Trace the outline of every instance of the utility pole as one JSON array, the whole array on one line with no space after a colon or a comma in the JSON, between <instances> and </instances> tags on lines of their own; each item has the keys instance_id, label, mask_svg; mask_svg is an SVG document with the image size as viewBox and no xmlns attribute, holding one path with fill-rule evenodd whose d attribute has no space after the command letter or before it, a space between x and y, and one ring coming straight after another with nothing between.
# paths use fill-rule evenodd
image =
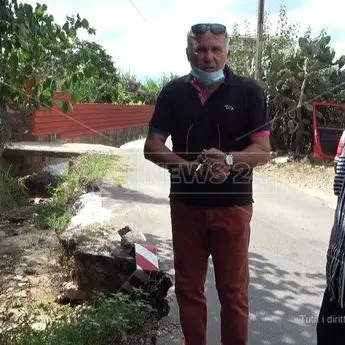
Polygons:
<instances>
[{"instance_id":1,"label":"utility pole","mask_svg":"<svg viewBox=\"0 0 345 345\"><path fill-rule=\"evenodd\" d=\"M262 63L263 41L263 31L264 17L264 13L265 1L263 0L257 0L259 1L258 6L258 15L257 30L256 49L255 70L255 79L257 80L259 77L261 73L262 67Z\"/></svg>"}]
</instances>

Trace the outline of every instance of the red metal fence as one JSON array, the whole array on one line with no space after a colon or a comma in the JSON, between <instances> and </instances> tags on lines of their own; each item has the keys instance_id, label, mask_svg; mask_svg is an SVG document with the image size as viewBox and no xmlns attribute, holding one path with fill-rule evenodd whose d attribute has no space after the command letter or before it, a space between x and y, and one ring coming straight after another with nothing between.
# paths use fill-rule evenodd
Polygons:
<instances>
[{"instance_id":1,"label":"red metal fence","mask_svg":"<svg viewBox=\"0 0 345 345\"><path fill-rule=\"evenodd\" d=\"M46 136L53 135L61 139L71 139L104 131L114 131L122 129L146 126L151 118L154 106L148 105L119 105L91 103L81 103L79 104L74 104L73 109L64 114L59 107L54 107L50 110L42 108L34 112L32 116L31 132L35 140Z\"/></svg>"}]
</instances>

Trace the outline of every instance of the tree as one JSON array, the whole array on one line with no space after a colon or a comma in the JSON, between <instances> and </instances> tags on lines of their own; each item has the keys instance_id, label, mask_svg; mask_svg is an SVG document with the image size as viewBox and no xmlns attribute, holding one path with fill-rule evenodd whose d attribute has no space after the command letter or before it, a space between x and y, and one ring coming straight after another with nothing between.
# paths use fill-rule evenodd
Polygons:
<instances>
[{"instance_id":1,"label":"tree","mask_svg":"<svg viewBox=\"0 0 345 345\"><path fill-rule=\"evenodd\" d=\"M117 84L117 88L118 96L117 103L122 104L130 104L141 103L138 98L138 93L141 87L141 83L139 82L135 76L128 72L127 73L121 74L119 76L119 83Z\"/></svg>"},{"instance_id":2,"label":"tree","mask_svg":"<svg viewBox=\"0 0 345 345\"><path fill-rule=\"evenodd\" d=\"M288 20L285 7L283 5L280 10L278 25L273 36L268 14L265 18L265 25L263 59L263 72L258 81L264 87L267 97L272 127L272 145L274 149L280 149L290 152L296 157L309 153L312 148L312 102L322 100L345 101L345 93L342 88L345 84L345 73L343 68L345 64L345 55L335 60L335 53L330 44L331 38L323 29L317 37L312 37L311 30L307 30L301 38L297 36L298 26ZM239 73L243 75L252 76L251 62L255 54L255 44L249 38L251 34L240 35L235 27L235 38L231 46L232 50L230 58L230 65ZM329 112L323 116L324 122L336 119L335 115Z\"/></svg>"},{"instance_id":3,"label":"tree","mask_svg":"<svg viewBox=\"0 0 345 345\"><path fill-rule=\"evenodd\" d=\"M245 76L253 76L254 74L255 49L256 45L256 40L254 36L249 33L244 34L246 35L241 35L237 23L233 27L231 37L229 49L230 49L230 56L228 62L234 72L237 74Z\"/></svg>"},{"instance_id":4,"label":"tree","mask_svg":"<svg viewBox=\"0 0 345 345\"><path fill-rule=\"evenodd\" d=\"M81 41L77 39L74 45L66 53L61 62L61 65L65 71L72 73L77 70L84 70L84 78L79 78L73 87L74 94L77 94L80 102L109 103L115 102L118 98L118 89L117 85L120 79L112 57L108 54L102 46L94 42L86 41Z\"/></svg>"},{"instance_id":5,"label":"tree","mask_svg":"<svg viewBox=\"0 0 345 345\"><path fill-rule=\"evenodd\" d=\"M173 74L171 74L168 76L165 75L157 81L153 80L154 79L149 79L144 83L141 86L138 92L138 99L139 99L145 104L155 104L159 93L166 84L172 80L173 80L179 77L178 76Z\"/></svg>"},{"instance_id":6,"label":"tree","mask_svg":"<svg viewBox=\"0 0 345 345\"><path fill-rule=\"evenodd\" d=\"M84 74L83 68L67 73L62 66L62 59L66 52L72 48L77 38L78 29L86 29L89 34L95 33L86 20L79 17L67 17L66 23L61 27L54 22L54 17L48 14L46 5L37 4L35 8L28 4L18 4L17 0L1 0L0 6L0 108L15 107L30 111L42 105L51 107L53 92L58 89L65 91L71 91L73 86ZM65 102L62 107L66 111L69 106Z\"/></svg>"},{"instance_id":7,"label":"tree","mask_svg":"<svg viewBox=\"0 0 345 345\"><path fill-rule=\"evenodd\" d=\"M123 104L155 104L158 94L167 83L172 80L178 78L178 75L171 74L168 76L165 75L157 81L150 78L143 83L139 82L135 76L129 73L127 73L120 75L120 79L117 85L118 89L118 103Z\"/></svg>"},{"instance_id":8,"label":"tree","mask_svg":"<svg viewBox=\"0 0 345 345\"><path fill-rule=\"evenodd\" d=\"M299 38L296 52L280 65L280 70L277 74L277 80L275 84L268 87L272 99L271 108L274 112L274 129L280 128L278 132L284 139L285 148L293 152L295 157L306 154L312 149L312 118L311 114L312 106L313 101L330 100L335 101L339 92L339 82L344 75L341 70L343 63L344 57L334 60L335 52L329 45L331 38L324 30L315 38L311 38L308 32L303 36Z\"/></svg>"}]
</instances>

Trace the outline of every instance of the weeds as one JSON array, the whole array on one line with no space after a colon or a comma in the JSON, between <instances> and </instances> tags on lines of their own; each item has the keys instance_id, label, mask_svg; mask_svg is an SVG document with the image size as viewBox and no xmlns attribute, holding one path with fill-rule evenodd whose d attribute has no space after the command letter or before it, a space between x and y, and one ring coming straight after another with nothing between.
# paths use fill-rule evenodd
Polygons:
<instances>
[{"instance_id":1,"label":"weeds","mask_svg":"<svg viewBox=\"0 0 345 345\"><path fill-rule=\"evenodd\" d=\"M0 215L5 213L16 208L25 204L27 197L26 189L23 183L14 178L7 172L0 172Z\"/></svg>"},{"instance_id":2,"label":"weeds","mask_svg":"<svg viewBox=\"0 0 345 345\"><path fill-rule=\"evenodd\" d=\"M139 332L154 319L154 314L150 306L134 295L114 294L108 297L100 296L92 303L74 308L65 306L57 316L56 312L48 317L51 318L49 325L43 330L39 330L35 329L33 321L24 317L19 326L15 328L1 332L0 337L0 343L3 345L73 345L108 345L112 344L121 345L126 335ZM45 312L50 309L45 306ZM37 314L37 306L35 310Z\"/></svg>"},{"instance_id":3,"label":"weeds","mask_svg":"<svg viewBox=\"0 0 345 345\"><path fill-rule=\"evenodd\" d=\"M36 222L37 226L43 229L51 229L57 232L64 231L62 230L66 229L72 217L72 213L66 205L56 204L54 205L43 205L39 211L39 216Z\"/></svg>"},{"instance_id":4,"label":"weeds","mask_svg":"<svg viewBox=\"0 0 345 345\"><path fill-rule=\"evenodd\" d=\"M91 154L85 155L76 158L73 162L70 171L62 176L60 184L53 192L53 200L58 204L62 204L69 203L72 199L76 199L82 194L86 192L86 189L89 184L95 181L100 180L106 175L109 170L113 168L118 159L117 157L107 155Z\"/></svg>"},{"instance_id":5,"label":"weeds","mask_svg":"<svg viewBox=\"0 0 345 345\"><path fill-rule=\"evenodd\" d=\"M51 204L43 206L40 212L37 221L38 226L45 229L52 229L58 232L65 231L72 216L71 207L74 201L80 196L87 191L87 187L90 183L101 180L106 176L110 169L114 169L115 163L119 161L119 158L115 156L98 154L88 154L76 158L72 163L71 169L61 177L58 187L52 190L53 199Z\"/></svg>"}]
</instances>

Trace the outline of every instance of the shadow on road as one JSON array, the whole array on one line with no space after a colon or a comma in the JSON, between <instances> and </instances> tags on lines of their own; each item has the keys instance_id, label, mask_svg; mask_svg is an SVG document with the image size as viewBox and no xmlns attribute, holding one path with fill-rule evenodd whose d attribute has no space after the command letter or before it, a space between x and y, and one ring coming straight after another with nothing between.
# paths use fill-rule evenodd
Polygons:
<instances>
[{"instance_id":1,"label":"shadow on road","mask_svg":"<svg viewBox=\"0 0 345 345\"><path fill-rule=\"evenodd\" d=\"M251 280L250 289L250 328L249 333L250 345L316 345L316 324L319 308L319 304L315 300L321 301L324 285L321 283L325 281L324 275L319 273L310 273L306 275L311 283L311 288L303 286L298 283L302 275L297 272L289 272L281 269L261 255L251 252L250 257ZM215 288L212 261L210 261L210 270L206 284L206 292L208 300L209 316L209 345L219 345L220 341L219 332L219 310L217 293ZM149 243L156 245L159 250L161 269L172 273L173 261L171 248L172 244L171 240L164 241L160 238L149 234L145 234ZM171 339L167 344L178 344L178 340L168 337L165 339Z\"/></svg>"},{"instance_id":2,"label":"shadow on road","mask_svg":"<svg viewBox=\"0 0 345 345\"><path fill-rule=\"evenodd\" d=\"M317 273L314 274L310 273L307 276L311 283L308 288L297 283L301 277L299 272L290 272L282 270L264 257L255 253L250 253L251 282L250 289L251 317L250 334L251 344L264 345L288 344L305 345L316 345L316 325L319 308L319 304L315 304L315 298L321 300L324 287L320 282L325 281L324 275ZM308 301L314 301L314 303Z\"/></svg>"},{"instance_id":3,"label":"shadow on road","mask_svg":"<svg viewBox=\"0 0 345 345\"><path fill-rule=\"evenodd\" d=\"M102 188L103 189L102 194L103 197L107 197L111 199L126 202L144 203L155 204L169 204L168 198L156 198L151 196L147 194L141 193L137 191L126 188L120 185L105 184Z\"/></svg>"}]
</instances>

